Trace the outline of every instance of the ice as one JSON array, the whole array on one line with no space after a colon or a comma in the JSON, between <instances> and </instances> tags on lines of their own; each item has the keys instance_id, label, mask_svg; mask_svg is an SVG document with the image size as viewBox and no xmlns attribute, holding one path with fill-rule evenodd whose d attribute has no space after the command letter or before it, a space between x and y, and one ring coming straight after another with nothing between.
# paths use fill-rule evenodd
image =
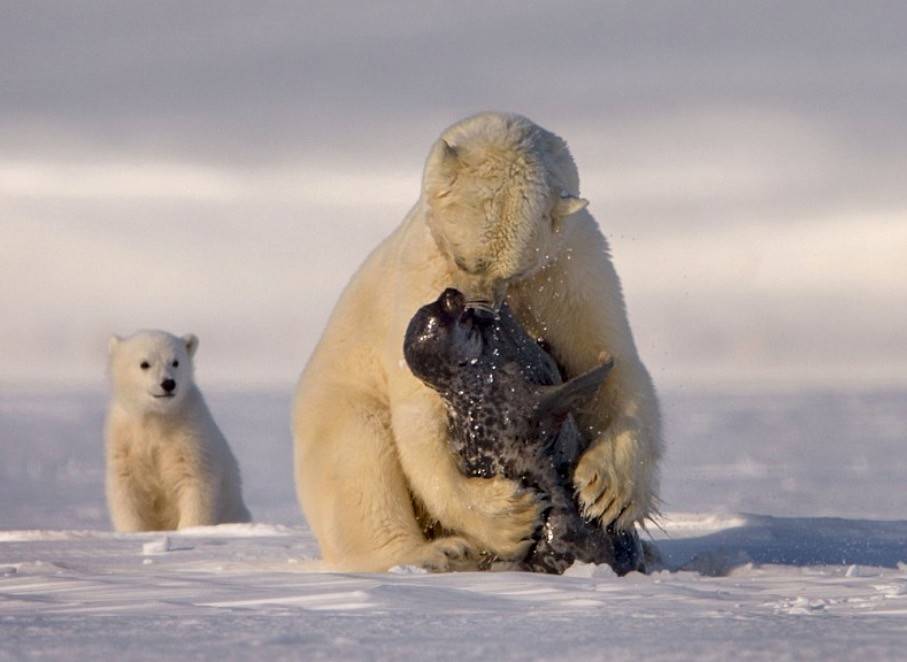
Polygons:
<instances>
[{"instance_id":1,"label":"ice","mask_svg":"<svg viewBox=\"0 0 907 662\"><path fill-rule=\"evenodd\" d=\"M256 522L249 523L232 523L213 526L191 527L182 529L178 532L182 536L221 537L251 537L284 536L291 535L291 530L286 526Z\"/></svg>"},{"instance_id":2,"label":"ice","mask_svg":"<svg viewBox=\"0 0 907 662\"><path fill-rule=\"evenodd\" d=\"M160 538L146 543L142 547L142 553L146 555L165 553L172 550L170 539L167 535Z\"/></svg>"},{"instance_id":3,"label":"ice","mask_svg":"<svg viewBox=\"0 0 907 662\"><path fill-rule=\"evenodd\" d=\"M391 567L388 571L389 573L399 575L421 575L428 574L428 571L424 568L418 566L408 565L399 565Z\"/></svg>"},{"instance_id":4,"label":"ice","mask_svg":"<svg viewBox=\"0 0 907 662\"><path fill-rule=\"evenodd\" d=\"M849 577L877 577L882 573L878 567L851 564L853 565L848 566L844 576Z\"/></svg>"},{"instance_id":5,"label":"ice","mask_svg":"<svg viewBox=\"0 0 907 662\"><path fill-rule=\"evenodd\" d=\"M587 578L598 577L617 577L616 573L608 565L598 565L576 561L564 572L564 576L569 577Z\"/></svg>"},{"instance_id":6,"label":"ice","mask_svg":"<svg viewBox=\"0 0 907 662\"><path fill-rule=\"evenodd\" d=\"M645 537L657 546L663 566L651 574L616 577L609 567L575 563L562 577L511 572L433 574L409 565L378 574L336 572L323 566L314 536L300 515L294 492L286 393L211 394L210 404L242 463L247 500L258 521L161 533L111 533L105 514L101 435L104 395L88 391L64 394L15 396L15 406L0 405L0 624L0 659L39 657L82 659L158 659L162 657L234 659L569 659L609 658L900 659L907 644L907 493L896 488L907 467L902 451L907 420L907 393L715 394L663 393L668 446L664 479L665 514Z\"/></svg>"}]
</instances>

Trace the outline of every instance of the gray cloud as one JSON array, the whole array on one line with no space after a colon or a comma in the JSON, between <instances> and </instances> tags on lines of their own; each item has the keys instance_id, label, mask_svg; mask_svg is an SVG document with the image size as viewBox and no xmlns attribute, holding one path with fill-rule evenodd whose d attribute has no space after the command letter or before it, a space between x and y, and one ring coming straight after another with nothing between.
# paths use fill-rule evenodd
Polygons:
<instances>
[{"instance_id":1,"label":"gray cloud","mask_svg":"<svg viewBox=\"0 0 907 662\"><path fill-rule=\"evenodd\" d=\"M139 5L116 3L28 3L7 11L0 26L0 54L4 60L2 119L7 138L22 124L68 141L90 141L114 149L187 152L230 160L289 158L307 150L336 155L337 150L379 155L396 146L405 156L422 155L424 140L436 133L438 126L486 106L521 110L552 126L610 124L638 114L670 114L684 108L767 106L822 119L850 132L856 145L897 154L905 134L898 121L907 105L907 83L902 75L907 55L901 31L907 12L901 3L654 3L641 8L628 3L458 3L455 9L447 3L198 3L164 2ZM407 137L422 138L409 152L404 144Z\"/></svg>"},{"instance_id":2,"label":"gray cloud","mask_svg":"<svg viewBox=\"0 0 907 662\"><path fill-rule=\"evenodd\" d=\"M366 252L397 223L417 196L419 171L429 145L446 124L483 108L520 111L567 138L579 165L584 191L613 246L641 346L658 375L669 381L781 377L833 381L848 373L889 381L907 362L907 314L889 303L903 295L907 274L892 249L907 222L907 44L901 36L907 9L902 3L768 3L682 2L648 3L402 2L386 3L21 3L0 8L0 279L0 306L12 313L0 332L7 379L75 379L98 374L106 334L149 325L201 332L212 373L223 382L242 377L289 382L303 364L341 288Z\"/></svg>"}]
</instances>

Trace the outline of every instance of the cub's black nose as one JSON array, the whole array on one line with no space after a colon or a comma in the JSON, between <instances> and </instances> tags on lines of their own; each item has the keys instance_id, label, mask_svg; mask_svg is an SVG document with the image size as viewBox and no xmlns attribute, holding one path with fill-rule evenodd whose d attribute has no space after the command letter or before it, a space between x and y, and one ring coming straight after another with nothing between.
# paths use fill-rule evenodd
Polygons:
<instances>
[{"instance_id":1,"label":"cub's black nose","mask_svg":"<svg viewBox=\"0 0 907 662\"><path fill-rule=\"evenodd\" d=\"M169 393L173 391L176 386L176 382L172 379L165 379L161 384L161 386L165 392Z\"/></svg>"}]
</instances>

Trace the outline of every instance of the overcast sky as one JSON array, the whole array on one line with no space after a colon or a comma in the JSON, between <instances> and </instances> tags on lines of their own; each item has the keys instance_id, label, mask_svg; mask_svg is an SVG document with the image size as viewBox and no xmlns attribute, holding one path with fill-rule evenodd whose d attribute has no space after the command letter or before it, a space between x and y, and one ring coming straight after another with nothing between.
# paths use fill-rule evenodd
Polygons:
<instances>
[{"instance_id":1,"label":"overcast sky","mask_svg":"<svg viewBox=\"0 0 907 662\"><path fill-rule=\"evenodd\" d=\"M0 384L101 383L106 337L148 326L200 334L200 381L237 389L254 383L289 384L298 376L342 287L369 250L399 222L418 196L421 167L429 146L446 125L485 108L521 112L566 139L578 163L583 194L611 243L639 346L658 383L666 387L821 384L829 386L907 384L907 47L904 3L800 2L529 3L521 2L306 3L298 2L1 2L0 16Z\"/></svg>"}]
</instances>

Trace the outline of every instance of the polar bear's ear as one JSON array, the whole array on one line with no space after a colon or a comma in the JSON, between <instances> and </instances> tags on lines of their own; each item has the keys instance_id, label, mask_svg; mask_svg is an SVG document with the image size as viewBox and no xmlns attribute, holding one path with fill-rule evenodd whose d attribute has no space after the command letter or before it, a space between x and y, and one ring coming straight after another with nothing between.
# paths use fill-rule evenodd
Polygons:
<instances>
[{"instance_id":1,"label":"polar bear's ear","mask_svg":"<svg viewBox=\"0 0 907 662\"><path fill-rule=\"evenodd\" d=\"M444 140L442 138L440 148L440 165L444 174L455 175L460 165L459 155L456 149Z\"/></svg>"},{"instance_id":2,"label":"polar bear's ear","mask_svg":"<svg viewBox=\"0 0 907 662\"><path fill-rule=\"evenodd\" d=\"M553 213L556 218L564 218L573 214L587 207L589 203L586 199L568 194L562 193L554 208Z\"/></svg>"},{"instance_id":3,"label":"polar bear's ear","mask_svg":"<svg viewBox=\"0 0 907 662\"><path fill-rule=\"evenodd\" d=\"M432 151L430 162L430 170L433 175L431 184L436 195L442 195L447 192L449 186L456 177L461 165L457 150L443 139L439 139Z\"/></svg>"},{"instance_id":4,"label":"polar bear's ear","mask_svg":"<svg viewBox=\"0 0 907 662\"><path fill-rule=\"evenodd\" d=\"M113 354L116 348L122 340L121 336L115 335L111 335L108 341L108 354L111 355Z\"/></svg>"},{"instance_id":5,"label":"polar bear's ear","mask_svg":"<svg viewBox=\"0 0 907 662\"><path fill-rule=\"evenodd\" d=\"M194 355L198 347L199 341L196 335L192 334L187 334L181 337L182 342L183 341L188 354L189 354L190 358L194 357Z\"/></svg>"}]
</instances>

